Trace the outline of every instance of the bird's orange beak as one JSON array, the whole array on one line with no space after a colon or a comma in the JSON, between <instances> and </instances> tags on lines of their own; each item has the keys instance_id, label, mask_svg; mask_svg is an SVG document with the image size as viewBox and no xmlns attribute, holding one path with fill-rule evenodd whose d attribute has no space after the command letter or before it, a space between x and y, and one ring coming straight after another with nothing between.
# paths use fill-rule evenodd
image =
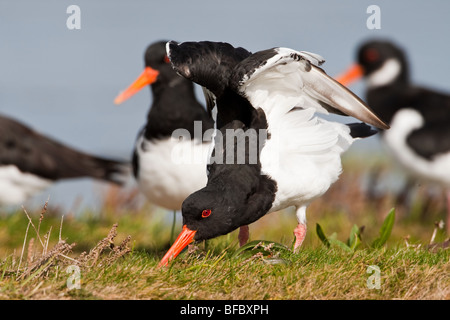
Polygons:
<instances>
[{"instance_id":1,"label":"bird's orange beak","mask_svg":"<svg viewBox=\"0 0 450 320\"><path fill-rule=\"evenodd\" d=\"M144 87L153 83L156 81L160 71L155 70L150 67L146 67L139 77L124 91L122 92L115 98L114 103L119 104L126 100L135 94L139 91Z\"/></svg>"},{"instance_id":2,"label":"bird's orange beak","mask_svg":"<svg viewBox=\"0 0 450 320\"><path fill-rule=\"evenodd\" d=\"M186 225L184 225L182 231L177 238L171 247L162 259L159 264L158 267L167 266L168 262L176 257L186 246L192 242L195 235L196 231L188 229Z\"/></svg>"},{"instance_id":3,"label":"bird's orange beak","mask_svg":"<svg viewBox=\"0 0 450 320\"><path fill-rule=\"evenodd\" d=\"M348 86L354 82L359 79L364 75L364 71L362 67L358 64L353 64L347 71L340 75L334 78L338 81L338 82L345 86Z\"/></svg>"}]
</instances>

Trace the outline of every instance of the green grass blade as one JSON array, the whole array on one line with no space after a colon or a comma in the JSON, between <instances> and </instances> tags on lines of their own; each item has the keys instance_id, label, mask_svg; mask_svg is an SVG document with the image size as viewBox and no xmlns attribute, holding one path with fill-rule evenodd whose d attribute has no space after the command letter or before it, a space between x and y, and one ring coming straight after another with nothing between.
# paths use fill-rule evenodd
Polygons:
<instances>
[{"instance_id":1,"label":"green grass blade","mask_svg":"<svg viewBox=\"0 0 450 320\"><path fill-rule=\"evenodd\" d=\"M350 253L354 251L348 246L348 245L341 241L336 239L330 239L330 243L337 246L345 251L350 252Z\"/></svg>"},{"instance_id":2,"label":"green grass blade","mask_svg":"<svg viewBox=\"0 0 450 320\"><path fill-rule=\"evenodd\" d=\"M316 224L316 232L319 238L322 242L322 243L328 247L330 247L330 243L326 236L325 235L321 227L317 222Z\"/></svg>"},{"instance_id":3,"label":"green grass blade","mask_svg":"<svg viewBox=\"0 0 450 320\"><path fill-rule=\"evenodd\" d=\"M380 230L380 236L372 242L372 247L377 248L379 248L384 245L390 236L395 220L395 208L392 208L387 216L384 221L382 226Z\"/></svg>"},{"instance_id":4,"label":"green grass blade","mask_svg":"<svg viewBox=\"0 0 450 320\"><path fill-rule=\"evenodd\" d=\"M349 238L347 242L347 245L353 250L354 250L358 247L361 242L361 239L360 230L356 224L354 224L351 230Z\"/></svg>"}]
</instances>

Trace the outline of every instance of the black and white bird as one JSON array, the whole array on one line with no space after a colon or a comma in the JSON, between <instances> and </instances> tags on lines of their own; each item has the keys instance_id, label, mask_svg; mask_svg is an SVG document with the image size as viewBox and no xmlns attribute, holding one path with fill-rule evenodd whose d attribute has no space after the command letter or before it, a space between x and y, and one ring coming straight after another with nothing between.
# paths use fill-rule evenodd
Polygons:
<instances>
[{"instance_id":1,"label":"black and white bird","mask_svg":"<svg viewBox=\"0 0 450 320\"><path fill-rule=\"evenodd\" d=\"M87 177L103 180L117 184L123 184L129 175L129 168L128 163L94 156L74 149L41 134L21 123L5 116L0 116L0 205L12 205L23 204L23 202L47 188L56 180Z\"/></svg>"},{"instance_id":2,"label":"black and white bird","mask_svg":"<svg viewBox=\"0 0 450 320\"><path fill-rule=\"evenodd\" d=\"M189 196L182 205L183 229L175 242L160 262L161 266L165 265L193 240L203 240L226 234L242 226L251 224L266 214L292 206L296 209L298 224L294 231L295 237L294 252L301 246L306 234L306 209L310 202L324 194L333 182L337 180L342 169L340 156L356 138L369 136L377 132L365 123L343 124L317 118L316 113L335 113L349 115L376 127L384 129L388 128L357 96L329 76L319 67L325 60L316 54L279 47L257 52L253 54L242 48L235 48L227 43L205 42L190 42L182 43L168 42L167 52L173 66L178 73L206 88L209 92L207 101L216 103L217 111L217 129L214 149L209 166L208 183L205 187ZM252 145L256 147L256 157L252 157ZM245 159L238 163L239 155Z\"/></svg>"},{"instance_id":3,"label":"black and white bird","mask_svg":"<svg viewBox=\"0 0 450 320\"><path fill-rule=\"evenodd\" d=\"M344 85L349 85L354 81L362 77L366 80L367 88L366 99L368 104L384 119L390 124L391 129L381 133L382 140L398 163L414 177L440 185L447 190L447 201L448 205L447 224L448 229L450 222L450 94L418 86L411 83L409 65L404 51L391 41L381 40L374 40L362 44L358 50L357 57L357 63L352 66L343 74L336 79Z\"/></svg>"},{"instance_id":4,"label":"black and white bird","mask_svg":"<svg viewBox=\"0 0 450 320\"><path fill-rule=\"evenodd\" d=\"M141 75L124 91L115 100L116 105L121 103L146 86L150 86L153 98L146 124L140 131L136 140L132 158L133 170L139 189L147 198L152 203L170 210L180 210L183 200L192 193L204 187L207 181L206 166L208 156L211 151L211 136L214 123L210 115L202 105L196 99L193 83L180 76L172 69L165 50L166 40L149 45L145 53L145 68Z\"/></svg>"}]
</instances>

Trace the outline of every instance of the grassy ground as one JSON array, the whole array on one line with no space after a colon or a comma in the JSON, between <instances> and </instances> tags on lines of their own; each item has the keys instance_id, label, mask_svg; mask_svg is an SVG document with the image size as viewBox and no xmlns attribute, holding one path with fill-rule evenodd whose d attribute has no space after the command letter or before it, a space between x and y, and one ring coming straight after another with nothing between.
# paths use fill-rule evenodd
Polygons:
<instances>
[{"instance_id":1,"label":"grassy ground","mask_svg":"<svg viewBox=\"0 0 450 320\"><path fill-rule=\"evenodd\" d=\"M307 237L299 254L290 252L296 220L291 210L271 214L250 226L250 240L272 240L278 244L238 250L237 232L203 243L197 244L197 248L182 254L167 268L158 268L157 264L170 243L171 214L151 206L137 207L133 204L134 195L111 188L101 212L84 212L76 216L58 211L50 206L42 210L10 212L0 214L0 299L227 299L268 299L285 300L308 299L450 299L450 250L438 247L449 237L445 231L436 227L434 222L444 218L445 204L440 196L429 196L425 185L415 190L409 206L402 205L392 194L379 193L360 187L364 172L350 160L345 163L345 173L326 195L311 205L308 211L308 228ZM353 226L362 227L361 244L349 253L337 246L326 247L315 233L318 222L328 237L334 232L336 238L345 242ZM380 249L371 247L372 241L378 237L382 223L389 210L396 206L396 219L390 238ZM176 231L181 229L181 217L178 213ZM389 175L389 169L383 168L378 176ZM369 178L367 186L374 186L378 181Z\"/></svg>"}]
</instances>

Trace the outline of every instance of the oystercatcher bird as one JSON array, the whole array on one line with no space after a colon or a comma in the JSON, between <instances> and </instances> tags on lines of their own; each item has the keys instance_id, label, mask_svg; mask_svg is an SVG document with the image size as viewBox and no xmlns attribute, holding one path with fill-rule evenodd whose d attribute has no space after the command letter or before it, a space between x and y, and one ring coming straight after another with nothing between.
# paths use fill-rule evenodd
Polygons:
<instances>
[{"instance_id":1,"label":"oystercatcher bird","mask_svg":"<svg viewBox=\"0 0 450 320\"><path fill-rule=\"evenodd\" d=\"M450 95L427 88L417 86L411 83L409 65L404 50L392 42L384 40L375 40L363 43L358 49L357 58L357 63L350 67L347 71L336 79L345 85L349 85L355 80L364 77L367 85L366 99L369 105L384 119L390 124L391 130L381 132L382 140L398 163L414 177L439 184L447 190L448 211L447 216L447 228L450 232Z\"/></svg>"},{"instance_id":2,"label":"oystercatcher bird","mask_svg":"<svg viewBox=\"0 0 450 320\"><path fill-rule=\"evenodd\" d=\"M14 205L19 204L48 187L56 180L75 178L88 177L103 180L117 184L124 183L129 173L128 164L124 162L93 156L64 145L37 132L23 124L10 118L0 115L0 204L7 205Z\"/></svg>"},{"instance_id":3,"label":"oystercatcher bird","mask_svg":"<svg viewBox=\"0 0 450 320\"><path fill-rule=\"evenodd\" d=\"M172 68L165 49L166 40L149 45L144 56L145 68L141 75L124 91L115 98L115 104L121 103L136 93L144 87L150 85L153 97L153 101L144 127L140 131L136 140L132 158L133 172L140 190L152 203L170 210L174 210L174 223L176 211L181 209L182 203L187 196L205 186L207 181L206 168L208 156L211 151L211 136L207 131L214 128L214 123L211 116L197 100L195 96L193 83L178 75ZM186 133L182 138L178 137L177 132Z\"/></svg>"},{"instance_id":4,"label":"oystercatcher bird","mask_svg":"<svg viewBox=\"0 0 450 320\"><path fill-rule=\"evenodd\" d=\"M379 128L389 128L360 99L346 88L328 76L319 66L325 61L317 54L280 47L252 53L242 48L235 48L227 43L205 42L188 42L184 43L168 42L167 52L173 66L178 73L206 88L209 93L207 101L214 102L217 109L217 129L214 150L211 156L207 186L187 197L182 205L183 229L175 242L160 262L160 266L165 265L193 240L203 240L223 235L257 220L266 214L292 206L296 208L298 227L294 230L295 238L294 251L298 250L306 235L306 208L311 201L320 196L337 180L342 168L340 154L348 148L356 138L369 136L378 132L364 122L347 125L318 118L315 113L333 113L350 115Z\"/></svg>"}]
</instances>

